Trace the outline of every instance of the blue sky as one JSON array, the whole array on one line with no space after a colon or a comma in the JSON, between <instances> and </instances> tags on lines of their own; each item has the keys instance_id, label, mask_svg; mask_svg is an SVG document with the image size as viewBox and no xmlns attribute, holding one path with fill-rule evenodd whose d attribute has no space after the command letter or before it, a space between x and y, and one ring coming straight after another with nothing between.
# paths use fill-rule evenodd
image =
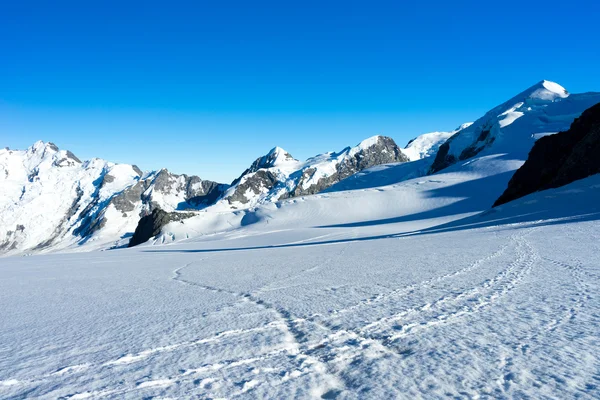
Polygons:
<instances>
[{"instance_id":1,"label":"blue sky","mask_svg":"<svg viewBox=\"0 0 600 400\"><path fill-rule=\"evenodd\" d=\"M476 117L520 91L543 79L556 81L572 92L600 91L600 52L597 27L600 5L590 1L417 2L291 1L97 2L25 1L0 3L0 146L24 149L39 139L53 142L83 158L99 157L118 162L134 163L147 170L165 167L177 173L197 174L206 179L230 182L255 159L277 144L301 159L326 151L339 150L377 133L390 136L403 146L412 137L432 130L449 130Z\"/></svg>"}]
</instances>

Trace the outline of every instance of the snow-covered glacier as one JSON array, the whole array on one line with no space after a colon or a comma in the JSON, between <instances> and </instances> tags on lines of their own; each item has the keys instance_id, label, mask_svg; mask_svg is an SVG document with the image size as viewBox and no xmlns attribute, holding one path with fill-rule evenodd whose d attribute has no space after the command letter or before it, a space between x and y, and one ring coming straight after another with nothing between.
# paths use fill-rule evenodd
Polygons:
<instances>
[{"instance_id":1,"label":"snow-covered glacier","mask_svg":"<svg viewBox=\"0 0 600 400\"><path fill-rule=\"evenodd\" d=\"M402 215L387 218L379 211L367 216L368 198L386 198L394 188L335 193L319 198L315 196L285 207L290 223L268 224L245 233L218 234L165 246L142 246L124 250L2 258L0 264L0 398L62 398L419 398L466 397L597 398L600 394L597 383L600 348L598 332L600 310L599 285L600 180L594 176L559 189L537 193L482 214L445 216L444 209L450 210L443 192L460 188L462 181L445 189L432 189L430 202ZM326 221L321 218L326 209L339 212ZM299 219L311 220L306 226L296 227ZM399 190L405 201L411 196Z\"/></svg>"}]
</instances>

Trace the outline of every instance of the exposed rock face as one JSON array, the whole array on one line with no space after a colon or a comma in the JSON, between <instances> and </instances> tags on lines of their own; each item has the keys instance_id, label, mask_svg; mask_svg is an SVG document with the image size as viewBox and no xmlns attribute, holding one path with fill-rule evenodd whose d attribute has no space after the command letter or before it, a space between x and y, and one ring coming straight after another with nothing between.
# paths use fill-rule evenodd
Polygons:
<instances>
[{"instance_id":1,"label":"exposed rock face","mask_svg":"<svg viewBox=\"0 0 600 400\"><path fill-rule=\"evenodd\" d=\"M268 170L257 170L247 179L240 183L241 178L237 179L238 184L233 193L227 197L227 201L231 204L235 202L239 202L245 204L249 202L249 196L251 198L262 193L266 193L275 187L279 182L275 174Z\"/></svg>"},{"instance_id":2,"label":"exposed rock face","mask_svg":"<svg viewBox=\"0 0 600 400\"><path fill-rule=\"evenodd\" d=\"M127 188L121 192L112 197L109 202L118 210L124 213L130 212L134 210L137 202L143 201L142 196L148 185L148 181L140 181L135 184Z\"/></svg>"},{"instance_id":3,"label":"exposed rock face","mask_svg":"<svg viewBox=\"0 0 600 400\"><path fill-rule=\"evenodd\" d=\"M173 212L169 213L159 208L155 208L152 213L141 218L129 243L128 247L132 247L145 242L159 234L164 226L173 221L180 221L191 217L195 215L194 213L189 213Z\"/></svg>"},{"instance_id":4,"label":"exposed rock face","mask_svg":"<svg viewBox=\"0 0 600 400\"><path fill-rule=\"evenodd\" d=\"M494 206L500 205L540 190L559 187L575 181L600 172L600 103L583 112L581 116L574 121L569 130L540 138L533 147L527 160L522 167L518 169L510 181L506 190L496 202Z\"/></svg>"},{"instance_id":5,"label":"exposed rock face","mask_svg":"<svg viewBox=\"0 0 600 400\"><path fill-rule=\"evenodd\" d=\"M245 206L264 201L275 201L292 197L315 194L356 173L372 166L388 163L403 162L410 161L407 157L390 137L376 136L364 141L352 148L347 148L338 153L328 153L317 156L303 162L294 159L290 154L279 148L275 148L265 156L258 159L238 178L232 182L231 188L225 193L224 197L230 205L238 205Z\"/></svg>"}]
</instances>

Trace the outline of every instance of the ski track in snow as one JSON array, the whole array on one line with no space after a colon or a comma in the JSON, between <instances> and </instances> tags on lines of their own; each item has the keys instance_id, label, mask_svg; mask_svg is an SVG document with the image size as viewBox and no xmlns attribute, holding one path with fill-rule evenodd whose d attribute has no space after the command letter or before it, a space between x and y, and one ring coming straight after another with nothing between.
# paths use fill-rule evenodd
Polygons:
<instances>
[{"instance_id":1,"label":"ski track in snow","mask_svg":"<svg viewBox=\"0 0 600 400\"><path fill-rule=\"evenodd\" d=\"M529 356L533 345L546 335L574 322L593 295L589 280L598 278L578 260L567 262L540 255L528 238L536 233L536 228L518 230L504 239L494 251L460 268L358 300L349 306L304 316L263 298L264 294L294 286L294 282L341 261L352 244L344 243L338 251L330 251L331 257L249 291L238 291L204 283L191 273L200 264L210 264L212 258L196 259L173 269L167 280L203 292L209 292L231 297L231 301L211 312L202 314L201 318L226 312L240 305L250 306L271 317L271 322L252 328L226 330L197 340L178 342L129 353L102 362L68 365L48 374L24 380L11 378L0 381L0 392L22 387L22 391L8 398L20 398L19 393L34 393L37 386L52 387L69 378L102 375L108 370L148 362L155 357L188 352L210 345L226 345L226 341L241 340L245 343L253 337L278 333L281 340L247 357L225 358L167 375L148 375L143 379L102 386L94 390L85 390L62 396L71 399L96 398L128 398L145 397L149 392L162 393L180 385L194 385L196 392L210 397L214 390L228 398L260 396L261 390L273 390L291 385L296 379L313 384L311 395L324 398L347 397L357 385L353 371L357 365L377 359L402 365L413 355L411 340L465 321L481 318L478 314L486 312L508 298L536 268L553 266L562 269L577 289L570 304L563 307L562 312L539 329L520 339L521 346L499 350L496 368L498 372L495 383L502 396L512 397L516 379L516 358ZM344 326L344 315L368 314L369 310L392 304L398 304L418 293L427 293L443 284L450 284L456 279L462 279L478 271L494 275L461 289L444 291L443 295L419 303L396 313L365 321L358 327ZM44 398L53 398L51 389L40 394ZM503 264L499 270L487 269ZM286 374L278 373L284 367Z\"/></svg>"}]
</instances>

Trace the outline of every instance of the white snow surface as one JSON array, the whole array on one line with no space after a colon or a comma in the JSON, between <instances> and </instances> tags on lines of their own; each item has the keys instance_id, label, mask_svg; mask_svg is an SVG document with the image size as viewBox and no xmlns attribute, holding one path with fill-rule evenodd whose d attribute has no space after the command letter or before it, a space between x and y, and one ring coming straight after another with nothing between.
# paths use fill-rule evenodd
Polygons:
<instances>
[{"instance_id":1,"label":"white snow surface","mask_svg":"<svg viewBox=\"0 0 600 400\"><path fill-rule=\"evenodd\" d=\"M291 200L256 212L244 229L195 238L168 245L74 254L0 258L0 399L123 398L315 398L362 399L401 398L598 398L600 300L600 240L600 174L557 189L536 193L490 211L472 212L497 197L486 191L509 179L501 171L512 162L497 155L472 162L493 167L476 168L470 164L436 176L380 187L356 189Z\"/></svg>"}]
</instances>

